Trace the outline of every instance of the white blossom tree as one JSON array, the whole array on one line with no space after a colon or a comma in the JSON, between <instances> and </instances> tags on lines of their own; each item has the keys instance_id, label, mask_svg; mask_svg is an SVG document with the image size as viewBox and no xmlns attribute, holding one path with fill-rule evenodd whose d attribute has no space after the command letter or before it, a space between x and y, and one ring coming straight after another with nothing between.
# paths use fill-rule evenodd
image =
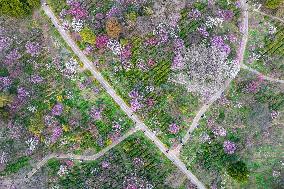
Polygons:
<instances>
[{"instance_id":1,"label":"white blossom tree","mask_svg":"<svg viewBox=\"0 0 284 189\"><path fill-rule=\"evenodd\" d=\"M84 24L82 20L73 18L71 25L73 30L76 32L80 32L83 27Z\"/></svg>"},{"instance_id":2,"label":"white blossom tree","mask_svg":"<svg viewBox=\"0 0 284 189\"><path fill-rule=\"evenodd\" d=\"M205 98L209 97L215 93L220 90L220 89L228 78L237 76L238 71L237 61L229 61L226 53L222 52L214 46L207 47L203 44L199 45L194 45L188 49L185 49L183 53L183 66L176 70L174 72L170 78L170 81L180 84L184 85L190 92L196 92Z\"/></svg>"},{"instance_id":3,"label":"white blossom tree","mask_svg":"<svg viewBox=\"0 0 284 189\"><path fill-rule=\"evenodd\" d=\"M7 157L7 153L3 151L0 156L0 164L4 164L8 162Z\"/></svg>"}]
</instances>

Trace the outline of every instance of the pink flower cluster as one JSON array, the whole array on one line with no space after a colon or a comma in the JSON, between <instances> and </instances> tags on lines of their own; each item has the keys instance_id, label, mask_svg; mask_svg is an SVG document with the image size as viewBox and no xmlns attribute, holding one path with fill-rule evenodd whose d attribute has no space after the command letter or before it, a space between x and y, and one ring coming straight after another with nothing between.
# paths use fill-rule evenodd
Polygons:
<instances>
[{"instance_id":1,"label":"pink flower cluster","mask_svg":"<svg viewBox=\"0 0 284 189\"><path fill-rule=\"evenodd\" d=\"M271 112L271 118L274 119L275 119L279 116L279 112L278 112L274 110Z\"/></svg>"},{"instance_id":2,"label":"pink flower cluster","mask_svg":"<svg viewBox=\"0 0 284 189\"><path fill-rule=\"evenodd\" d=\"M63 112L63 105L61 103L57 103L52 109L52 115L60 116Z\"/></svg>"},{"instance_id":3,"label":"pink flower cluster","mask_svg":"<svg viewBox=\"0 0 284 189\"><path fill-rule=\"evenodd\" d=\"M178 125L174 123L173 123L169 125L169 132L172 134L177 134L178 133L180 129Z\"/></svg>"},{"instance_id":4,"label":"pink flower cluster","mask_svg":"<svg viewBox=\"0 0 284 189\"><path fill-rule=\"evenodd\" d=\"M107 18L116 17L121 14L121 9L120 9L117 7L112 7L106 14L106 16Z\"/></svg>"},{"instance_id":5,"label":"pink flower cluster","mask_svg":"<svg viewBox=\"0 0 284 189\"><path fill-rule=\"evenodd\" d=\"M88 12L83 8L81 6L80 2L73 2L69 5L71 5L71 7L68 11L68 13L75 17L77 19L82 19L87 17L88 16Z\"/></svg>"},{"instance_id":6,"label":"pink flower cluster","mask_svg":"<svg viewBox=\"0 0 284 189\"><path fill-rule=\"evenodd\" d=\"M36 56L37 55L40 53L41 48L39 44L40 43L34 42L29 42L31 41L27 42L25 46L26 50L26 52L32 56Z\"/></svg>"},{"instance_id":7,"label":"pink flower cluster","mask_svg":"<svg viewBox=\"0 0 284 189\"><path fill-rule=\"evenodd\" d=\"M227 55L230 54L231 50L230 46L226 44L225 43L222 37L220 36L214 36L211 40L212 47L213 46L217 47L220 51L221 51L227 54Z\"/></svg>"},{"instance_id":8,"label":"pink flower cluster","mask_svg":"<svg viewBox=\"0 0 284 189\"><path fill-rule=\"evenodd\" d=\"M201 12L197 9L193 9L193 11L192 9L190 13L189 11L188 17L191 19L197 20L196 19L201 17Z\"/></svg>"},{"instance_id":9,"label":"pink flower cluster","mask_svg":"<svg viewBox=\"0 0 284 189\"><path fill-rule=\"evenodd\" d=\"M226 134L227 134L225 129L222 127L217 127L213 128L212 132L213 132L215 136L226 136Z\"/></svg>"},{"instance_id":10,"label":"pink flower cluster","mask_svg":"<svg viewBox=\"0 0 284 189\"><path fill-rule=\"evenodd\" d=\"M16 61L21 58L21 54L19 53L17 49L14 49L6 55L4 63L5 62L6 64L10 64L14 62L15 61Z\"/></svg>"},{"instance_id":11,"label":"pink flower cluster","mask_svg":"<svg viewBox=\"0 0 284 189\"><path fill-rule=\"evenodd\" d=\"M224 141L223 146L225 153L229 154L233 154L236 150L237 148L235 143L227 140L228 141Z\"/></svg>"},{"instance_id":12,"label":"pink flower cluster","mask_svg":"<svg viewBox=\"0 0 284 189\"><path fill-rule=\"evenodd\" d=\"M184 60L181 54L176 54L173 59L173 62L171 68L173 70L179 70L183 68L184 66Z\"/></svg>"},{"instance_id":13,"label":"pink flower cluster","mask_svg":"<svg viewBox=\"0 0 284 189\"><path fill-rule=\"evenodd\" d=\"M41 76L37 75L35 75L31 76L31 80L30 78L31 83L36 84L43 82L43 78Z\"/></svg>"},{"instance_id":14,"label":"pink flower cluster","mask_svg":"<svg viewBox=\"0 0 284 189\"><path fill-rule=\"evenodd\" d=\"M0 77L0 90L4 89L9 88L12 83L11 79L7 76L8 77Z\"/></svg>"},{"instance_id":15,"label":"pink flower cluster","mask_svg":"<svg viewBox=\"0 0 284 189\"><path fill-rule=\"evenodd\" d=\"M226 21L230 21L234 16L234 15L233 11L229 10L219 10L217 14L218 16Z\"/></svg>"},{"instance_id":16,"label":"pink flower cluster","mask_svg":"<svg viewBox=\"0 0 284 189\"><path fill-rule=\"evenodd\" d=\"M62 131L61 127L57 126L59 127L54 128L51 138L51 143L55 143L60 136L62 135Z\"/></svg>"},{"instance_id":17,"label":"pink flower cluster","mask_svg":"<svg viewBox=\"0 0 284 189\"><path fill-rule=\"evenodd\" d=\"M130 58L132 53L131 52L131 45L129 44L125 46L124 47L121 52L121 59L126 60Z\"/></svg>"},{"instance_id":18,"label":"pink flower cluster","mask_svg":"<svg viewBox=\"0 0 284 189\"><path fill-rule=\"evenodd\" d=\"M150 37L152 38L149 38L144 42L146 46L153 46L158 44L158 40L154 37Z\"/></svg>"},{"instance_id":19,"label":"pink flower cluster","mask_svg":"<svg viewBox=\"0 0 284 189\"><path fill-rule=\"evenodd\" d=\"M10 38L2 36L0 36L0 51L1 53L4 49L5 50L11 45L12 41Z\"/></svg>"},{"instance_id":20,"label":"pink flower cluster","mask_svg":"<svg viewBox=\"0 0 284 189\"><path fill-rule=\"evenodd\" d=\"M134 112L142 108L142 104L140 103L138 99L139 99L140 96L139 95L138 91L134 90L133 90L128 94L131 99L130 103L131 107L131 108Z\"/></svg>"},{"instance_id":21,"label":"pink flower cluster","mask_svg":"<svg viewBox=\"0 0 284 189\"><path fill-rule=\"evenodd\" d=\"M120 131L122 128L120 124L117 123L113 125L113 129L116 131Z\"/></svg>"},{"instance_id":22,"label":"pink flower cluster","mask_svg":"<svg viewBox=\"0 0 284 189\"><path fill-rule=\"evenodd\" d=\"M200 34L204 37L205 37L205 38L209 36L209 34L207 30L205 29L207 28L201 27L197 29Z\"/></svg>"},{"instance_id":23,"label":"pink flower cluster","mask_svg":"<svg viewBox=\"0 0 284 189\"><path fill-rule=\"evenodd\" d=\"M133 164L137 167L139 167L143 165L144 165L144 163L142 159L138 157L135 157L133 160Z\"/></svg>"},{"instance_id":24,"label":"pink flower cluster","mask_svg":"<svg viewBox=\"0 0 284 189\"><path fill-rule=\"evenodd\" d=\"M93 107L92 109L91 107L90 114L91 118L93 118L95 120L100 120L101 118L102 109Z\"/></svg>"},{"instance_id":25,"label":"pink flower cluster","mask_svg":"<svg viewBox=\"0 0 284 189\"><path fill-rule=\"evenodd\" d=\"M68 167L69 168L74 166L74 162L71 160L66 160L65 162Z\"/></svg>"},{"instance_id":26,"label":"pink flower cluster","mask_svg":"<svg viewBox=\"0 0 284 189\"><path fill-rule=\"evenodd\" d=\"M19 99L23 99L29 96L29 92L23 87L19 87L17 90L17 96Z\"/></svg>"},{"instance_id":27,"label":"pink flower cluster","mask_svg":"<svg viewBox=\"0 0 284 189\"><path fill-rule=\"evenodd\" d=\"M175 39L174 42L174 51L175 57L174 55L173 62L171 68L171 69L176 70L178 70L183 69L185 64L184 63L184 59L182 55L182 52L185 48L184 41L181 39Z\"/></svg>"},{"instance_id":28,"label":"pink flower cluster","mask_svg":"<svg viewBox=\"0 0 284 189\"><path fill-rule=\"evenodd\" d=\"M110 165L110 163L106 161L103 161L101 164L103 169L104 167L105 169L109 167Z\"/></svg>"},{"instance_id":29,"label":"pink flower cluster","mask_svg":"<svg viewBox=\"0 0 284 189\"><path fill-rule=\"evenodd\" d=\"M138 189L138 187L133 183L129 183L125 189Z\"/></svg>"},{"instance_id":30,"label":"pink flower cluster","mask_svg":"<svg viewBox=\"0 0 284 189\"><path fill-rule=\"evenodd\" d=\"M259 85L262 83L263 79L262 77L258 77L258 79L250 82L247 86L246 91L247 89L247 92L253 93L257 93L260 89L261 86Z\"/></svg>"},{"instance_id":31,"label":"pink flower cluster","mask_svg":"<svg viewBox=\"0 0 284 189\"><path fill-rule=\"evenodd\" d=\"M133 99L130 101L131 109L135 112L140 109L142 108L142 106L139 102L138 99Z\"/></svg>"},{"instance_id":32,"label":"pink flower cluster","mask_svg":"<svg viewBox=\"0 0 284 189\"><path fill-rule=\"evenodd\" d=\"M104 35L100 35L96 37L96 46L98 49L102 49L106 47L109 40L108 36Z\"/></svg>"}]
</instances>

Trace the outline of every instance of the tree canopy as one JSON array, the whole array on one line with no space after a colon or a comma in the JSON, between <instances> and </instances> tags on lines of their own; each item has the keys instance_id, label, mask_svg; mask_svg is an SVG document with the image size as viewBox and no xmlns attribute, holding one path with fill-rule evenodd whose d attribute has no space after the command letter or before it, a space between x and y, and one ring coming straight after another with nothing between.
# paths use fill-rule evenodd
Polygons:
<instances>
[{"instance_id":1,"label":"tree canopy","mask_svg":"<svg viewBox=\"0 0 284 189\"><path fill-rule=\"evenodd\" d=\"M227 169L228 173L231 177L239 182L246 182L248 180L248 176L249 172L247 167L245 163L242 161L237 161L237 162L230 164L228 168Z\"/></svg>"},{"instance_id":2,"label":"tree canopy","mask_svg":"<svg viewBox=\"0 0 284 189\"><path fill-rule=\"evenodd\" d=\"M281 4L282 3L284 2L283 0L267 0L265 4L266 7L270 9L277 9Z\"/></svg>"},{"instance_id":3,"label":"tree canopy","mask_svg":"<svg viewBox=\"0 0 284 189\"><path fill-rule=\"evenodd\" d=\"M39 6L40 6L40 0L0 0L0 14L2 15L6 15L12 17L22 17L31 14L33 9Z\"/></svg>"}]
</instances>

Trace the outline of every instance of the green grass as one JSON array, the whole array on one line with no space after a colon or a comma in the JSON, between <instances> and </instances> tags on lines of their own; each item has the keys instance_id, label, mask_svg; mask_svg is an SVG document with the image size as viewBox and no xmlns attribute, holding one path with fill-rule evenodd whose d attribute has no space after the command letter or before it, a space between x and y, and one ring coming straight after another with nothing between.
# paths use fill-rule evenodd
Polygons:
<instances>
[{"instance_id":1,"label":"green grass","mask_svg":"<svg viewBox=\"0 0 284 189\"><path fill-rule=\"evenodd\" d=\"M28 166L30 165L29 162L31 159L31 157L23 156L19 158L15 161L7 164L5 168L2 172L0 172L1 175L10 175L14 173L16 173L23 168Z\"/></svg>"}]
</instances>

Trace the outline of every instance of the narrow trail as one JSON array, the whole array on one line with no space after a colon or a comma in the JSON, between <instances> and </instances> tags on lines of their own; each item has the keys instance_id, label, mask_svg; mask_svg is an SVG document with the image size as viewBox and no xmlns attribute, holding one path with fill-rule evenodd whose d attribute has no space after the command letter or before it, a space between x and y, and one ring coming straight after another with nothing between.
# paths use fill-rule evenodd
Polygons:
<instances>
[{"instance_id":1,"label":"narrow trail","mask_svg":"<svg viewBox=\"0 0 284 189\"><path fill-rule=\"evenodd\" d=\"M125 134L121 137L115 141L110 145L106 147L97 153L91 156L78 155L72 154L52 154L47 156L41 161L27 174L26 179L30 179L48 160L54 158L63 159L67 159L69 158L77 160L93 161L102 156L114 147L116 146L128 137L133 134L139 129L135 128L132 128L134 129L131 129Z\"/></svg>"},{"instance_id":2,"label":"narrow trail","mask_svg":"<svg viewBox=\"0 0 284 189\"><path fill-rule=\"evenodd\" d=\"M182 144L178 145L175 149L171 150L177 155L179 155L181 149L183 144L184 144L189 140L190 136L190 135L196 128L202 116L216 100L220 98L223 93L229 86L231 82L234 78L229 78L225 83L223 87L214 95L212 97L208 102L203 105L194 118L192 123L189 128L186 134L183 138L182 140ZM239 70L242 64L243 64L244 56L245 51L248 39L248 5L245 0L241 0L241 4L243 15L243 19L241 29L242 34L243 32L243 36L240 44L240 48L239 48L237 57L238 57L238 68Z\"/></svg>"},{"instance_id":3,"label":"narrow trail","mask_svg":"<svg viewBox=\"0 0 284 189\"><path fill-rule=\"evenodd\" d=\"M263 74L252 68L251 68L244 64L243 65L242 63L241 68L249 71L261 76L262 78L268 81L275 82L279 83L284 84L284 80L279 79L270 77Z\"/></svg>"},{"instance_id":4,"label":"narrow trail","mask_svg":"<svg viewBox=\"0 0 284 189\"><path fill-rule=\"evenodd\" d=\"M253 11L263 15L266 16L267 16L273 19L278 20L278 21L283 23L284 25L284 20L278 17L273 16L269 14L263 13L265 12L260 11L257 9L252 9Z\"/></svg>"},{"instance_id":5,"label":"narrow trail","mask_svg":"<svg viewBox=\"0 0 284 189\"><path fill-rule=\"evenodd\" d=\"M7 188L14 184L19 184L25 182L29 182L29 180L39 169L45 165L48 161L49 160L53 158L62 159L72 159L76 160L93 161L101 157L105 154L110 150L119 144L128 137L133 134L139 130L138 128L133 128L128 131L128 132L108 146L97 153L93 155L89 156L72 154L59 154L53 153L46 156L40 161L38 163L31 165L33 168L30 172L25 175L25 178L21 179L8 179L1 181L0 182L0 189L2 189L2 187L7 187Z\"/></svg>"}]
</instances>

